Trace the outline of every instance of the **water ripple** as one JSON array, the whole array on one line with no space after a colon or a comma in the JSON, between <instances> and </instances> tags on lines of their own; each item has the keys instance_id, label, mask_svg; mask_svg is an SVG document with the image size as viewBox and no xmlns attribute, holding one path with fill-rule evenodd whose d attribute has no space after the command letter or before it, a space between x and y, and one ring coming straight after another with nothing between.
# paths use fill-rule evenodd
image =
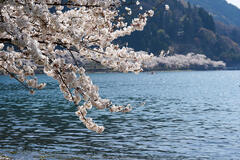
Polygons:
<instances>
[{"instance_id":1,"label":"water ripple","mask_svg":"<svg viewBox=\"0 0 240 160\"><path fill-rule=\"evenodd\" d=\"M31 96L17 83L1 75L0 78L0 152L16 159L30 160L35 159L133 159L167 159L172 160L191 159L238 159L240 156L239 131L240 133L240 103L239 99L240 95L240 89L235 87L239 80L240 71L229 72L225 71L220 71L216 72L160 72L153 75L146 73L138 74L140 75L111 73L107 74L90 74L94 82L99 85L102 97L108 97L116 104L126 104L131 103L134 107L133 111L126 114L116 113L112 114L107 112L94 110L88 114L95 119L97 123L104 125L106 129L104 133L100 135L87 130L74 114L75 110L74 106L64 100L56 82L40 74L39 77L40 81L47 81L48 87L44 90L38 91L35 95ZM144 102L144 106L140 105Z\"/></svg>"}]
</instances>

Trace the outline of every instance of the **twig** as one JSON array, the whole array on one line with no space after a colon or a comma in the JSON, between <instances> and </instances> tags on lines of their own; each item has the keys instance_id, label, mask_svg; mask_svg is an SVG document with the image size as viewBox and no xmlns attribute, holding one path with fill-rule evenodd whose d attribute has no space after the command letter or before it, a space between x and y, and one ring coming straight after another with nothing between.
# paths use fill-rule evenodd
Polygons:
<instances>
[{"instance_id":1,"label":"twig","mask_svg":"<svg viewBox=\"0 0 240 160\"><path fill-rule=\"evenodd\" d=\"M79 66L78 63L71 50L68 51L70 52L72 59L73 57L74 62L77 67Z\"/></svg>"},{"instance_id":2,"label":"twig","mask_svg":"<svg viewBox=\"0 0 240 160\"><path fill-rule=\"evenodd\" d=\"M61 80L68 90L68 91L70 94L73 102L74 100L74 98L71 92L69 87L68 86L65 82L61 73L62 71L60 69L61 72L60 72L57 70L56 72L59 76Z\"/></svg>"},{"instance_id":3,"label":"twig","mask_svg":"<svg viewBox=\"0 0 240 160\"><path fill-rule=\"evenodd\" d=\"M70 89L66 83L61 73L60 71L59 73L58 69L56 72L59 76L61 80L68 90L69 94L70 93L72 100L73 101L75 106L78 107L78 105L74 102L74 98L70 90ZM88 120L84 117L82 112L80 111L81 114L83 119L86 121Z\"/></svg>"},{"instance_id":4,"label":"twig","mask_svg":"<svg viewBox=\"0 0 240 160\"><path fill-rule=\"evenodd\" d=\"M26 84L18 79L15 74L9 71L4 67L1 65L0 66L0 67L4 69L9 75L15 79L21 84L23 85L25 89L29 90L31 92L34 90L30 88L26 85Z\"/></svg>"}]
</instances>

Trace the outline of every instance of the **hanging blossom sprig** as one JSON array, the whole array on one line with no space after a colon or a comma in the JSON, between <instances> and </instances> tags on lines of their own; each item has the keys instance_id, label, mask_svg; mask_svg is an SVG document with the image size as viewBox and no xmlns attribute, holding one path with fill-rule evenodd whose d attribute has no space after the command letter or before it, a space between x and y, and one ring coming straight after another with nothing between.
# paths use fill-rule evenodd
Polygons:
<instances>
[{"instance_id":1,"label":"hanging blossom sprig","mask_svg":"<svg viewBox=\"0 0 240 160\"><path fill-rule=\"evenodd\" d=\"M38 67L42 66L45 74L58 81L59 87L63 94L65 99L74 103L77 108L76 114L87 128L100 133L104 131L104 126L99 126L90 118L86 117L87 113L93 106L99 109L107 109L111 112L128 112L132 109L130 105L124 106L118 106L113 104L110 100L100 98L98 91L98 87L93 84L89 76L87 76L83 67L78 64L79 59L83 59L95 62L107 67L115 71L126 72L133 72L137 73L141 71L144 63L151 61L153 55L149 55L144 52L136 52L132 49L127 47L120 47L112 42L117 38L129 35L133 32L142 30L146 24L147 18L153 16L154 12L151 10L137 16L129 23L125 22L123 17L120 16L117 8L122 2L119 0L70 0L64 3L60 0L6 0L0 2L0 71L4 72L17 80L27 89L32 93L37 89L43 89L46 84L41 82L39 85L35 72ZM125 9L130 16L131 10L128 5ZM84 105L79 105L82 100ZM72 60L66 59L69 56ZM135 4L139 5L138 0Z\"/></svg>"}]
</instances>

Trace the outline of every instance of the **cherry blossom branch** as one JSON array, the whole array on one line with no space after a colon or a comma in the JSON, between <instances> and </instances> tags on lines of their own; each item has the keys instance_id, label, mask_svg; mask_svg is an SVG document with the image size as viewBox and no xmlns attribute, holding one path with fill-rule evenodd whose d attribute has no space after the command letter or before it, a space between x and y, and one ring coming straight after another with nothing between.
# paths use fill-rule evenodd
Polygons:
<instances>
[{"instance_id":1,"label":"cherry blossom branch","mask_svg":"<svg viewBox=\"0 0 240 160\"><path fill-rule=\"evenodd\" d=\"M66 2L68 3L46 3L47 5L52 6L64 6L79 7L94 8L104 7L100 5L81 4L72 3ZM127 6L135 4L132 0L131 2L127 2L120 4L123 6ZM118 7L118 5L116 4L111 4L107 7ZM41 4L39 3L34 3L37 4Z\"/></svg>"},{"instance_id":2,"label":"cherry blossom branch","mask_svg":"<svg viewBox=\"0 0 240 160\"><path fill-rule=\"evenodd\" d=\"M70 52L72 59L73 57L74 62L77 67L79 66L77 61L71 50L68 51Z\"/></svg>"},{"instance_id":3,"label":"cherry blossom branch","mask_svg":"<svg viewBox=\"0 0 240 160\"><path fill-rule=\"evenodd\" d=\"M0 43L11 43L12 45L12 40L9 38L0 38Z\"/></svg>"},{"instance_id":4,"label":"cherry blossom branch","mask_svg":"<svg viewBox=\"0 0 240 160\"><path fill-rule=\"evenodd\" d=\"M46 5L51 6L66 6L75 7L79 7L94 8L99 8L104 6L99 5L83 4L71 3L71 1L69 2L64 3L60 3L54 2L56 3L45 3ZM131 2L126 2L121 4L123 6L127 6L135 4L132 0ZM109 7L113 7L115 8L119 6L120 4L111 4L107 6ZM25 5L28 3L26 2L25 4L18 1L15 2L18 3L20 5ZM35 4L42 4L44 3L35 2Z\"/></svg>"},{"instance_id":5,"label":"cherry blossom branch","mask_svg":"<svg viewBox=\"0 0 240 160\"><path fill-rule=\"evenodd\" d=\"M61 73L62 71L59 72L58 70L54 71L58 74L61 80L65 86L68 90L69 94L70 93L72 100L73 102L74 100L74 98L72 94L70 89L64 80L64 79ZM60 70L61 70L61 69L60 68Z\"/></svg>"},{"instance_id":6,"label":"cherry blossom branch","mask_svg":"<svg viewBox=\"0 0 240 160\"><path fill-rule=\"evenodd\" d=\"M23 82L19 80L15 74L9 71L7 70L9 69L7 69L1 65L0 66L1 68L5 70L8 74L16 80L26 89L32 94L34 94L34 90L30 88Z\"/></svg>"},{"instance_id":7,"label":"cherry blossom branch","mask_svg":"<svg viewBox=\"0 0 240 160\"><path fill-rule=\"evenodd\" d=\"M134 30L142 30L146 24L147 18L153 15L153 11L149 11L140 15L132 20L132 24L128 25L120 15L117 9L119 1L109 0L100 1L94 0L88 2L79 0L75 2L69 1L66 4L59 0L50 1L46 0L39 1L31 0L17 0L15 1L5 1L0 5L1 9L1 21L0 26L1 28L0 49L7 48L6 57L8 62L7 67L8 71L12 71L19 80L26 81L27 87L38 88L37 79L26 80L28 75L36 70L36 65L43 66L45 74L57 80L66 100L73 102L78 109L76 113L87 128L100 133L104 130L104 127L100 126L93 122L91 118L86 118L87 110L94 106L98 109L108 109L112 112L123 112L130 111L130 106L115 106L109 99L103 99L99 96L98 87L93 84L91 78L85 74L85 69L79 66L77 58L81 58L101 64L108 68L124 72L135 71L140 69L142 60L149 57L144 54L139 54L126 47L120 48L112 42L119 37L131 34ZM73 59L72 63L65 62L66 59L62 58L67 52ZM12 48L4 46L10 44L17 47L18 53ZM81 101L81 97L86 102L81 106L77 106ZM48 9L53 6L56 8L56 12L52 12ZM124 5L133 4L133 0L129 3L121 3ZM64 13L64 7L70 9ZM2 68L5 64L0 62ZM7 74L12 75L10 72L5 71ZM26 59L29 64L26 64Z\"/></svg>"}]
</instances>

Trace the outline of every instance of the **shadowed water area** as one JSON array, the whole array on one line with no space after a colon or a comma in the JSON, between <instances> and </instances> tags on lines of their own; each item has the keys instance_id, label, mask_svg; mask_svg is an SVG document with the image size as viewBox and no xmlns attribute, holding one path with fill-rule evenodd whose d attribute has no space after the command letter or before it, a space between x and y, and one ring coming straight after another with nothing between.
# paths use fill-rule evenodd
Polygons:
<instances>
[{"instance_id":1,"label":"shadowed water area","mask_svg":"<svg viewBox=\"0 0 240 160\"><path fill-rule=\"evenodd\" d=\"M38 91L32 96L16 81L4 76L0 76L0 153L16 159L30 160L35 159L134 159L167 159L172 160L191 159L239 159L240 153L240 71L206 71L204 72L157 72L154 74L146 73L142 73L138 75L132 74L108 73L95 73L90 75L94 82L100 89L100 94L103 98L107 97L117 104L132 104L135 108L129 113L110 113L107 111L101 111L93 109L89 112L88 116L92 117L98 124L105 126L105 131L101 134L94 133L86 129L75 114L76 108L64 99L58 87L56 81L43 75L38 75L40 82L47 81L47 86L44 90ZM144 106L139 105L143 102L145 102Z\"/></svg>"}]
</instances>

